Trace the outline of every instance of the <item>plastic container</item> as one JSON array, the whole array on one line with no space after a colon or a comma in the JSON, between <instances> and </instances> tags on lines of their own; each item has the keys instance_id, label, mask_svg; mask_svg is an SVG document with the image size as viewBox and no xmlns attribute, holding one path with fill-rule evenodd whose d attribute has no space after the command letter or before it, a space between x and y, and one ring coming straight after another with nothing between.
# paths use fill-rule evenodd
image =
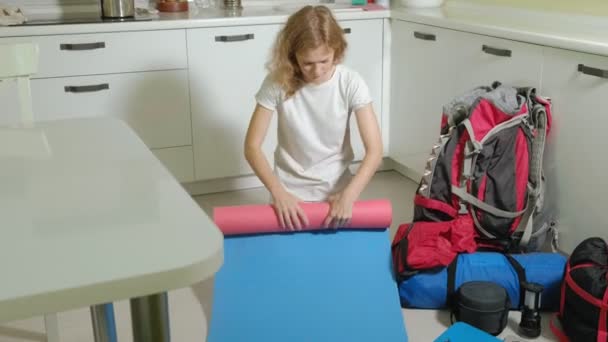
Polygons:
<instances>
[{"instance_id":1,"label":"plastic container","mask_svg":"<svg viewBox=\"0 0 608 342\"><path fill-rule=\"evenodd\" d=\"M390 7L390 0L375 0L374 2L378 5L383 7L387 9Z\"/></svg>"}]
</instances>

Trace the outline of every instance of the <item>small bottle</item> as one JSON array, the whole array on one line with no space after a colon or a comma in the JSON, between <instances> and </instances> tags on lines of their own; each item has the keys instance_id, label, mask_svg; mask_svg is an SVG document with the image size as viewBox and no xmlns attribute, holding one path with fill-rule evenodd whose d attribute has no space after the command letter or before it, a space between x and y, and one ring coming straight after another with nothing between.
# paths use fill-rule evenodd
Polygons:
<instances>
[{"instance_id":1,"label":"small bottle","mask_svg":"<svg viewBox=\"0 0 608 342\"><path fill-rule=\"evenodd\" d=\"M389 9L390 5L390 0L375 0L375 3L380 6L385 7L383 8Z\"/></svg>"}]
</instances>

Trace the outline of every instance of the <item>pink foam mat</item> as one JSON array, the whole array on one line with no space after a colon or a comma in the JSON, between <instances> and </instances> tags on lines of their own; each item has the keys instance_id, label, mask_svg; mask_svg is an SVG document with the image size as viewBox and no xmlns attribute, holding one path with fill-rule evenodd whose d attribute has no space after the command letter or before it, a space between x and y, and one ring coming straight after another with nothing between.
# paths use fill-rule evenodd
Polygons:
<instances>
[{"instance_id":1,"label":"pink foam mat","mask_svg":"<svg viewBox=\"0 0 608 342\"><path fill-rule=\"evenodd\" d=\"M225 235L235 235L283 232L287 230L280 227L280 223L274 209L271 205L243 205L239 206L227 206L214 208L213 214L214 222ZM355 201L352 216L349 225L341 228L354 229L384 229L390 227L392 220L392 206L388 199ZM309 225L301 229L307 231L325 229L323 223L329 212L329 204L325 202L308 202L300 204L309 221Z\"/></svg>"}]
</instances>

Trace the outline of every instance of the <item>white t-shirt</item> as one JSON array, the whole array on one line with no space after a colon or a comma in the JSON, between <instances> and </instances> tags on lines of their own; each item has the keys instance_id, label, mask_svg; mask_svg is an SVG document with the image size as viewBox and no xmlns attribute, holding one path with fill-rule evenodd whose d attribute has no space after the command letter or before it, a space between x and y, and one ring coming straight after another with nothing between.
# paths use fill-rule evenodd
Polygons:
<instances>
[{"instance_id":1,"label":"white t-shirt","mask_svg":"<svg viewBox=\"0 0 608 342\"><path fill-rule=\"evenodd\" d=\"M331 78L320 85L307 84L286 100L284 91L267 76L256 95L257 102L262 106L277 113L278 117L278 144L274 155L275 163L274 168L276 174L287 190L304 201L324 201L330 195L341 191L349 182L352 176L348 168L354 157L351 145L349 124L352 112L372 102L367 85L358 73L342 65L337 65Z\"/></svg>"}]
</instances>

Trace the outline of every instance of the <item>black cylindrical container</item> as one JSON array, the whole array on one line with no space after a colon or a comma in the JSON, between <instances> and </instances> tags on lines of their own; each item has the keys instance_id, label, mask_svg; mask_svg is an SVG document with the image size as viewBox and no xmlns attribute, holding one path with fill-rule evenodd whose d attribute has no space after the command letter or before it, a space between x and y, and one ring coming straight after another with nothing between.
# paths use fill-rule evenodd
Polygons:
<instances>
[{"instance_id":1,"label":"black cylindrical container","mask_svg":"<svg viewBox=\"0 0 608 342\"><path fill-rule=\"evenodd\" d=\"M501 286L495 283L483 281L471 281L461 285L456 294L456 299L454 305L454 312L457 320L467 323L488 333L494 335L500 334L506 327L510 302L506 290Z\"/></svg>"}]
</instances>

